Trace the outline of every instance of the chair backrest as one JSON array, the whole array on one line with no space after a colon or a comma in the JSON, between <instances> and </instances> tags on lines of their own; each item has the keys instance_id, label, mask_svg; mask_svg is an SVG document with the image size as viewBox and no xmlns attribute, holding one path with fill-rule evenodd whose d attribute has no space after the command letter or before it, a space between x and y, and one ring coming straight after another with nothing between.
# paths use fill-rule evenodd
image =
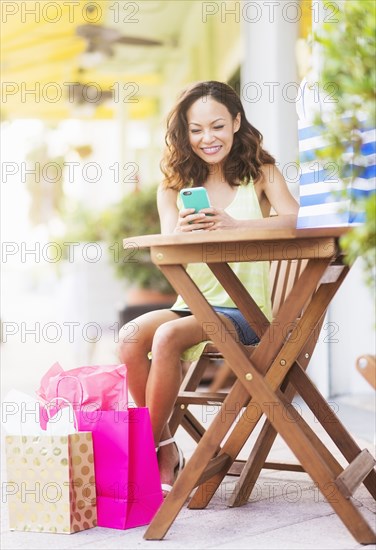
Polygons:
<instances>
[{"instance_id":1,"label":"chair backrest","mask_svg":"<svg viewBox=\"0 0 376 550\"><path fill-rule=\"evenodd\" d=\"M276 260L271 262L270 271L270 280L271 296L273 317L275 317L300 275L306 266L307 260Z\"/></svg>"},{"instance_id":2,"label":"chair backrest","mask_svg":"<svg viewBox=\"0 0 376 550\"><path fill-rule=\"evenodd\" d=\"M270 269L270 286L273 319L276 316L280 308L288 296L291 290L307 264L307 260L276 260L271 262ZM208 344L204 350L203 355L214 359L223 357L213 344Z\"/></svg>"}]
</instances>

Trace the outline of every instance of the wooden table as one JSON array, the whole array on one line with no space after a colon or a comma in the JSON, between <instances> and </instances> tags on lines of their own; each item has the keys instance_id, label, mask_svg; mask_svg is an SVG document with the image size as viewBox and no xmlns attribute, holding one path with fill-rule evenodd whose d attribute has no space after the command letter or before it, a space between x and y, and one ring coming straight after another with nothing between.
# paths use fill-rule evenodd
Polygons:
<instances>
[{"instance_id":1,"label":"wooden table","mask_svg":"<svg viewBox=\"0 0 376 550\"><path fill-rule=\"evenodd\" d=\"M210 500L263 413L267 418L252 453L251 459L242 473L240 488L232 497L230 504L234 506L245 503L265 461L276 435L280 434L300 463L300 471L307 472L357 541L364 544L375 542L375 535L350 497L362 481L372 495L376 499L376 473L374 469L375 460L367 450L361 450L308 377L306 370L313 348L312 343L328 306L350 269L343 262L338 243L339 237L346 232L346 228L316 228L318 229L248 230L219 232L194 232L182 235L151 235L124 239L124 245L128 251L132 247L150 248L152 261L158 266L201 323L213 323L219 330L210 332L210 338L219 349L238 378L189 461L145 533L145 539L162 539L194 488L198 487L188 506L192 508L204 508ZM284 259L308 259L307 264L271 325L227 264L229 262L271 261ZM260 342L251 353L228 332L225 326L185 270L186 263L205 262L259 335ZM346 468L342 466L291 404L292 399L296 391L304 399L349 464ZM218 455L217 450L238 416L239 410L244 411ZM260 415L255 419L253 414L247 415L248 407L259 407Z\"/></svg>"}]
</instances>

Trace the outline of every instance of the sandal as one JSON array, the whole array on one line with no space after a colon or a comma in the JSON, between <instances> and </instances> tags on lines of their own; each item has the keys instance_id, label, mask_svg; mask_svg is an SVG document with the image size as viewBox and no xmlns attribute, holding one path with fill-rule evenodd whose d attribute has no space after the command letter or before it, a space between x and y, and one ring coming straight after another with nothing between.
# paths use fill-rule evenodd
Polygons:
<instances>
[{"instance_id":1,"label":"sandal","mask_svg":"<svg viewBox=\"0 0 376 550\"><path fill-rule=\"evenodd\" d=\"M174 481L175 481L183 469L185 465L185 459L182 452L180 448L173 437L160 442L158 447L156 448L156 452L158 452L159 448L170 444L174 442L178 451L179 459L177 464L174 469ZM172 485L166 483L162 483L161 486L163 492L168 493L172 491Z\"/></svg>"}]
</instances>

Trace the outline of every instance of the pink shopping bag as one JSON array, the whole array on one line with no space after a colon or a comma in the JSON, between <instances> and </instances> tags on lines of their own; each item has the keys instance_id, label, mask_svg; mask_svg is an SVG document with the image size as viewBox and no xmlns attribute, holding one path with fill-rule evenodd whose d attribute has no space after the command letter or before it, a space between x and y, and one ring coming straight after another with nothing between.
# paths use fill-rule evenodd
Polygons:
<instances>
[{"instance_id":1,"label":"pink shopping bag","mask_svg":"<svg viewBox=\"0 0 376 550\"><path fill-rule=\"evenodd\" d=\"M130 408L123 411L109 411L99 410L87 412L83 409L77 412L79 430L91 431L93 435L94 461L97 496L97 508L98 526L120 529L125 529L148 524L152 519L163 501L162 491L148 408Z\"/></svg>"}]
</instances>

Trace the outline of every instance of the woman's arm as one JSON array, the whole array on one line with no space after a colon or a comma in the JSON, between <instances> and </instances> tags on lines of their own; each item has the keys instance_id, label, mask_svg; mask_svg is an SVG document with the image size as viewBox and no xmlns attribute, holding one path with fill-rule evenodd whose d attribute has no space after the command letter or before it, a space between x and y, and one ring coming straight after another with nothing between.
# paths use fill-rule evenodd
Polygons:
<instances>
[{"instance_id":1,"label":"woman's arm","mask_svg":"<svg viewBox=\"0 0 376 550\"><path fill-rule=\"evenodd\" d=\"M259 181L260 186L271 207L273 208L277 215L266 219L276 227L296 227L296 222L299 209L299 205L290 192L283 176L275 165L268 164L262 167L262 175Z\"/></svg>"},{"instance_id":2,"label":"woman's arm","mask_svg":"<svg viewBox=\"0 0 376 550\"><path fill-rule=\"evenodd\" d=\"M262 169L262 175L255 184L258 188L258 193L261 198L264 196L269 204L275 210L276 215L253 220L238 220L231 217L222 209L213 208L209 209L205 209L201 212L211 213L213 223L212 227L208 227L209 230L227 229L256 228L262 229L275 228L295 228L299 209L299 205L291 194L282 175L276 166L272 165L264 165Z\"/></svg>"},{"instance_id":3,"label":"woman's arm","mask_svg":"<svg viewBox=\"0 0 376 550\"><path fill-rule=\"evenodd\" d=\"M159 186L157 193L157 204L160 222L161 230L161 234L168 234L173 233L176 227L178 219L178 211L176 202L177 200L177 191L170 189L166 189Z\"/></svg>"}]
</instances>

